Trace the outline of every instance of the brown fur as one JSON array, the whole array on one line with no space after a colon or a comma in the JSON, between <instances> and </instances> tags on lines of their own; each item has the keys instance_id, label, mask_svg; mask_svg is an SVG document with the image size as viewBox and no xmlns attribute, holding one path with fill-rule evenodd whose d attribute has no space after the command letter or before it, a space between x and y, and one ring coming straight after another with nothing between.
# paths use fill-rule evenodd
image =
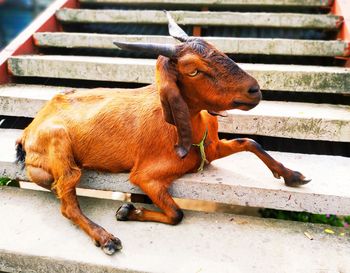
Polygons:
<instances>
[{"instance_id":1,"label":"brown fur","mask_svg":"<svg viewBox=\"0 0 350 273\"><path fill-rule=\"evenodd\" d=\"M130 171L130 181L141 188L162 211L158 212L130 207L122 209L119 213L120 220L156 221L174 225L181 221L183 214L166 190L173 180L187 173L196 171L201 161L198 149L190 144L200 142L207 128L208 131L205 148L206 156L209 162L236 152L245 151L254 152L271 170L276 177L282 176L291 185L302 184L304 177L288 169L273 159L254 142L248 139L227 141L218 139L218 120L206 111L220 111L234 108L248 110L255 106L261 99L260 89L250 93L252 87L258 88L256 80L239 68L233 61L209 44L201 40L192 40L177 47L177 56L171 59L161 56L157 60L156 84L137 89L95 89L88 91L72 91L58 95L48 102L24 132L18 143L22 145L26 155L26 164L28 176L33 181L56 192L62 203L62 213L80 227L100 246L109 254L122 247L119 240L82 214L76 198L75 189L81 177L82 169L89 169L113 172ZM174 150L175 145L188 147L189 153L182 159ZM196 70L200 71L196 76L189 76Z\"/></svg>"}]
</instances>

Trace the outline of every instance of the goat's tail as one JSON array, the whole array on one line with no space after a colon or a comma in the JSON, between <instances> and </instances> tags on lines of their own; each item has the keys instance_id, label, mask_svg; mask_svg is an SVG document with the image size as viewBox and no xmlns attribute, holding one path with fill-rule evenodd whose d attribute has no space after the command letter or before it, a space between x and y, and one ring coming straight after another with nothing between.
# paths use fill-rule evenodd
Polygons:
<instances>
[{"instance_id":1,"label":"goat's tail","mask_svg":"<svg viewBox=\"0 0 350 273\"><path fill-rule=\"evenodd\" d=\"M24 164L26 156L26 153L21 142L21 140L17 140L16 143L16 163L20 165L23 170L25 165L26 164Z\"/></svg>"}]
</instances>

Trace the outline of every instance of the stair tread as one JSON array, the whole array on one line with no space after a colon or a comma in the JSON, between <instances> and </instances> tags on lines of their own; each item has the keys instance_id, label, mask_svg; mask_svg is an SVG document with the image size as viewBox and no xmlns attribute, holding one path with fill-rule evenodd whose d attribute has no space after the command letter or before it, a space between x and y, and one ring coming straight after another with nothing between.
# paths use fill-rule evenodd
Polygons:
<instances>
[{"instance_id":1,"label":"stair tread","mask_svg":"<svg viewBox=\"0 0 350 273\"><path fill-rule=\"evenodd\" d=\"M331 227L335 234L325 234L324 229L330 226L260 218L219 213L205 213L186 211L183 222L175 227L157 223L125 222L115 222L114 213L121 203L117 201L86 198L79 198L82 210L86 215L122 240L123 250L111 257L104 254L99 248L95 247L89 238L60 214L59 200L49 193L36 191L16 189L8 187L0 187L0 219L6 219L6 226L0 238L0 270L15 272L21 271L40 272L77 272L82 270L95 273L106 272L218 272L257 272L261 273L278 272L318 273L321 267L324 272L335 272L340 269L345 270L350 266L349 261L348 240L349 232L343 229ZM303 233L308 232L314 239L310 240Z\"/></svg>"},{"instance_id":2,"label":"stair tread","mask_svg":"<svg viewBox=\"0 0 350 273\"><path fill-rule=\"evenodd\" d=\"M332 29L338 29L342 18L335 15L284 13L250 12L239 12L191 11L170 11L176 22L181 25L233 26L256 27L274 27L297 28ZM64 23L127 23L150 24L167 24L167 18L163 11L155 10L115 10L73 9L69 9L65 8L57 11L56 16L58 20Z\"/></svg>"},{"instance_id":3,"label":"stair tread","mask_svg":"<svg viewBox=\"0 0 350 273\"><path fill-rule=\"evenodd\" d=\"M345 215L350 214L350 178L347 173L350 165L350 158L338 156L310 155L293 153L269 152L273 157L289 168L302 172L305 176L314 179L310 183L299 188L286 187L281 180L275 179L265 165L251 153L238 153L216 161L206 167L203 172L188 174L176 180L169 190L174 197L211 201L245 206L260 207L317 213L327 213ZM83 177L79 187L84 188L136 193L142 193L138 188L128 182L128 173L115 174L90 171L84 171ZM0 141L1 147L6 147L0 156L0 176L15 178L27 181L26 175L14 162L15 154L14 145L15 141L21 133L21 130L7 129L0 129Z\"/></svg>"},{"instance_id":4,"label":"stair tread","mask_svg":"<svg viewBox=\"0 0 350 273\"><path fill-rule=\"evenodd\" d=\"M155 60L149 59L141 59L82 56L38 55L22 55L9 58L8 65L10 73L16 76L62 78L122 82L151 83L154 81L154 74ZM262 90L309 92L346 93L350 93L350 69L341 67L293 65L259 64L241 63L240 67L255 77L259 83Z\"/></svg>"},{"instance_id":5,"label":"stair tread","mask_svg":"<svg viewBox=\"0 0 350 273\"><path fill-rule=\"evenodd\" d=\"M347 44L345 41L304 40L298 39L274 39L252 38L211 37L204 37L205 40L214 44L219 49L226 53L243 54L281 55L304 56L345 56ZM57 32L55 33L45 32L34 33L35 44L40 47L84 48L109 49L117 50L112 41L131 42L163 43L172 44L176 44L176 40L170 36L150 35L117 35L105 34L83 33L79 33Z\"/></svg>"},{"instance_id":6,"label":"stair tread","mask_svg":"<svg viewBox=\"0 0 350 273\"><path fill-rule=\"evenodd\" d=\"M229 117L219 117L219 132L263 135L281 137L317 140L350 141L350 106L291 102L263 101L259 105L250 111L232 110L228 111ZM58 93L73 88L48 86L28 85L15 84L13 85L4 85L0 87L0 115L17 116L34 117L44 104L48 100Z\"/></svg>"}]
</instances>

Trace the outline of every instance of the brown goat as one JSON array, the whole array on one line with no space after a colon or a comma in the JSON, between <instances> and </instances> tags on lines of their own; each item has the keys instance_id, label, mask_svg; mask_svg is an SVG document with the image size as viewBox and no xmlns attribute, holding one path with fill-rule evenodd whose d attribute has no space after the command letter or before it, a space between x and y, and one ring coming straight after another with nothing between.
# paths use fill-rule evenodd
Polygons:
<instances>
[{"instance_id":1,"label":"brown goat","mask_svg":"<svg viewBox=\"0 0 350 273\"><path fill-rule=\"evenodd\" d=\"M117 212L117 220L155 221L174 225L182 220L183 214L168 192L168 188L175 179L188 172L196 172L202 161L199 148L192 145L201 142L205 134L205 154L208 162L242 151L250 151L257 155L267 166L276 178L283 177L287 186L298 186L308 182L302 174L286 168L270 156L255 142L249 139L219 140L218 135L218 124L216 115L222 115L224 110L233 109L249 110L256 106L261 99L261 92L256 80L238 67L233 61L210 44L199 38L189 38L169 16L169 33L183 43L176 45L138 44L116 43L120 48L150 52L159 55L156 67L156 83L145 87L132 90L128 89L96 89L88 91L75 91L59 94L47 103L17 141L17 153L19 161L25 161L27 174L30 179L39 185L55 192L60 200L62 214L84 230L105 253L111 254L122 248L120 240L90 220L81 212L76 195L76 187L80 180L82 169L90 169L111 172L130 171L130 181L141 188L163 212L158 212L135 207L130 204L123 205Z\"/></svg>"}]
</instances>

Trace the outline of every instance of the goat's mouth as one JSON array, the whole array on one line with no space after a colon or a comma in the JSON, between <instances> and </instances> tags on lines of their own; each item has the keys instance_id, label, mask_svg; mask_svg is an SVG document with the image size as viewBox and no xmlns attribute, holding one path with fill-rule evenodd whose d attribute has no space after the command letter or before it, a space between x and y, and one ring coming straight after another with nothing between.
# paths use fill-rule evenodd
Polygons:
<instances>
[{"instance_id":1,"label":"goat's mouth","mask_svg":"<svg viewBox=\"0 0 350 273\"><path fill-rule=\"evenodd\" d=\"M258 105L259 102L251 103L235 100L236 101L233 101L232 105L234 109L247 110L249 110L253 108Z\"/></svg>"}]
</instances>

